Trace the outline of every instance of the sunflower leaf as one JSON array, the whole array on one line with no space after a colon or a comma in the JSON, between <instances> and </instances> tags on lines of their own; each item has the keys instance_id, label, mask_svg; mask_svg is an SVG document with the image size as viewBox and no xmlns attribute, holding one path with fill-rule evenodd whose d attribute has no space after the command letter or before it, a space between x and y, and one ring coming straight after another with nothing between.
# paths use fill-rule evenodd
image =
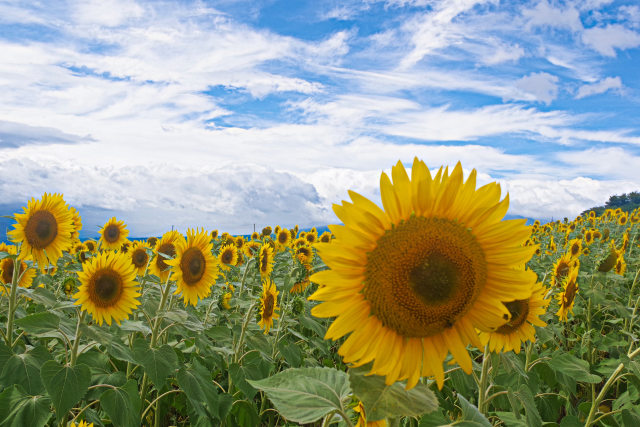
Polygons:
<instances>
[{"instance_id":1,"label":"sunflower leaf","mask_svg":"<svg viewBox=\"0 0 640 427\"><path fill-rule=\"evenodd\" d=\"M50 397L55 408L58 419L60 419L84 396L87 391L91 381L91 374L88 366L81 364L73 367L63 366L52 360L43 363L40 373L42 381Z\"/></svg>"},{"instance_id":2,"label":"sunflower leaf","mask_svg":"<svg viewBox=\"0 0 640 427\"><path fill-rule=\"evenodd\" d=\"M312 368L295 368L285 370L267 378L255 381L247 380L254 388L264 391L281 415L289 421L301 423L312 423L332 412L337 411L344 412L346 403L350 398L351 391L347 373L334 369L314 367Z\"/></svg>"},{"instance_id":3,"label":"sunflower leaf","mask_svg":"<svg viewBox=\"0 0 640 427\"><path fill-rule=\"evenodd\" d=\"M178 359L174 350L168 345L164 345L157 349L150 349L146 340L142 339L136 339L133 343L133 353L135 358L143 367L145 371L155 386L160 389L166 378L173 374L178 367Z\"/></svg>"},{"instance_id":4,"label":"sunflower leaf","mask_svg":"<svg viewBox=\"0 0 640 427\"><path fill-rule=\"evenodd\" d=\"M0 394L0 412L3 418L0 422L0 426L15 427L29 426L32 427L38 427L46 425L51 416L51 412L49 408L50 402L48 398L41 396L33 396L25 394L16 384L3 390Z\"/></svg>"},{"instance_id":5,"label":"sunflower leaf","mask_svg":"<svg viewBox=\"0 0 640 427\"><path fill-rule=\"evenodd\" d=\"M366 375L371 367L364 366L349 369L349 379L355 395L363 402L368 422L388 418L396 418L402 416L420 416L438 408L437 399L432 391L424 384L419 384L407 391L402 383L396 383L389 386L385 385L385 378L377 375Z\"/></svg>"},{"instance_id":6,"label":"sunflower leaf","mask_svg":"<svg viewBox=\"0 0 640 427\"><path fill-rule=\"evenodd\" d=\"M114 426L126 426L136 427L140 425L139 415L141 403L138 391L138 386L136 381L132 379L127 382L124 386L115 388L110 388L100 395L100 402L104 410L109 416Z\"/></svg>"}]
</instances>

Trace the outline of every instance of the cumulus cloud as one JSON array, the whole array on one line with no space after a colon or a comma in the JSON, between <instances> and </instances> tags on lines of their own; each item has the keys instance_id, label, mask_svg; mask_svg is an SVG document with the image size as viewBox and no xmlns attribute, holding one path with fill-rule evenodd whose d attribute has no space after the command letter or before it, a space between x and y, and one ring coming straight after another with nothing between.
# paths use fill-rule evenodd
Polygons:
<instances>
[{"instance_id":1,"label":"cumulus cloud","mask_svg":"<svg viewBox=\"0 0 640 427\"><path fill-rule=\"evenodd\" d=\"M526 27L529 29L537 27L543 27L563 29L575 32L582 29L582 23L577 9L572 4L568 5L564 8L554 6L546 0L540 0L534 8L522 10L522 14L526 21Z\"/></svg>"},{"instance_id":2,"label":"cumulus cloud","mask_svg":"<svg viewBox=\"0 0 640 427\"><path fill-rule=\"evenodd\" d=\"M580 87L576 95L576 99L580 99L586 97L598 94L601 94L611 90L620 93L622 89L622 83L620 77L608 77L596 83L586 84Z\"/></svg>"},{"instance_id":3,"label":"cumulus cloud","mask_svg":"<svg viewBox=\"0 0 640 427\"><path fill-rule=\"evenodd\" d=\"M545 72L534 72L518 80L515 85L519 89L528 94L532 95L535 99L548 105L557 98L558 92L558 77Z\"/></svg>"},{"instance_id":4,"label":"cumulus cloud","mask_svg":"<svg viewBox=\"0 0 640 427\"><path fill-rule=\"evenodd\" d=\"M603 27L594 27L585 30L582 35L582 42L596 51L605 56L614 57L616 54L616 49L623 50L640 46L640 34L619 24L610 24Z\"/></svg>"}]
</instances>

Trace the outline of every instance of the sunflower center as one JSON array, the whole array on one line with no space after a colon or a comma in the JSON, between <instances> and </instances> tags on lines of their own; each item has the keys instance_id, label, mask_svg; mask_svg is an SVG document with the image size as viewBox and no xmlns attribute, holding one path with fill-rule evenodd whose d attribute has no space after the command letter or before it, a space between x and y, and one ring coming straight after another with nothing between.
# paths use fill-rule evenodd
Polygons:
<instances>
[{"instance_id":1,"label":"sunflower center","mask_svg":"<svg viewBox=\"0 0 640 427\"><path fill-rule=\"evenodd\" d=\"M266 273L268 269L269 262L269 258L268 253L266 250L262 255L260 259L260 271L264 273Z\"/></svg>"},{"instance_id":2,"label":"sunflower center","mask_svg":"<svg viewBox=\"0 0 640 427\"><path fill-rule=\"evenodd\" d=\"M121 276L116 272L110 269L104 269L98 271L94 274L90 288L93 291L91 297L92 302L97 306L102 307L109 307L115 304L119 299L123 289L123 284Z\"/></svg>"},{"instance_id":3,"label":"sunflower center","mask_svg":"<svg viewBox=\"0 0 640 427\"><path fill-rule=\"evenodd\" d=\"M511 315L511 319L504 325L498 328L496 331L497 332L505 335L517 330L526 320L528 316L529 312L529 299L523 300L516 300L511 302L503 303L509 311Z\"/></svg>"},{"instance_id":4,"label":"sunflower center","mask_svg":"<svg viewBox=\"0 0 640 427\"><path fill-rule=\"evenodd\" d=\"M206 261L201 251L198 248L192 247L185 251L181 258L180 265L182 272L184 282L188 285L193 285L200 281L205 271Z\"/></svg>"},{"instance_id":5,"label":"sunflower center","mask_svg":"<svg viewBox=\"0 0 640 427\"><path fill-rule=\"evenodd\" d=\"M576 293L577 290L575 281L571 280L567 283L563 298L563 305L564 307L568 307L572 304L575 297Z\"/></svg>"},{"instance_id":6,"label":"sunflower center","mask_svg":"<svg viewBox=\"0 0 640 427\"><path fill-rule=\"evenodd\" d=\"M29 219L25 227L25 233L26 239L31 246L36 249L45 249L53 242L57 235L58 231L57 222L54 216L51 212L44 210L38 210Z\"/></svg>"},{"instance_id":7,"label":"sunflower center","mask_svg":"<svg viewBox=\"0 0 640 427\"><path fill-rule=\"evenodd\" d=\"M226 249L222 254L221 261L225 264L231 264L233 259L233 254L235 253L231 251L233 250Z\"/></svg>"},{"instance_id":8,"label":"sunflower center","mask_svg":"<svg viewBox=\"0 0 640 427\"><path fill-rule=\"evenodd\" d=\"M148 255L144 249L137 249L133 252L132 257L132 261L135 266L139 268L144 267L147 263L148 259Z\"/></svg>"},{"instance_id":9,"label":"sunflower center","mask_svg":"<svg viewBox=\"0 0 640 427\"><path fill-rule=\"evenodd\" d=\"M362 292L371 305L371 311L387 326L405 337L425 337L437 334L451 326L470 309L486 282L486 264L484 253L471 231L458 223L447 219L418 217L413 216L389 230L378 240L376 248L368 254L365 275L365 285Z\"/></svg>"},{"instance_id":10,"label":"sunflower center","mask_svg":"<svg viewBox=\"0 0 640 427\"><path fill-rule=\"evenodd\" d=\"M278 242L281 244L286 244L288 240L289 234L289 232L287 231L285 232L280 232L278 235Z\"/></svg>"},{"instance_id":11,"label":"sunflower center","mask_svg":"<svg viewBox=\"0 0 640 427\"><path fill-rule=\"evenodd\" d=\"M262 317L267 319L271 317L273 313L274 303L274 298L272 294L268 293L264 300Z\"/></svg>"},{"instance_id":12,"label":"sunflower center","mask_svg":"<svg viewBox=\"0 0 640 427\"><path fill-rule=\"evenodd\" d=\"M170 266L164 262L165 258L159 254L164 254L172 258L176 255L175 247L173 243L163 243L157 250L158 254L156 258L156 264L160 271L164 271L170 268Z\"/></svg>"},{"instance_id":13,"label":"sunflower center","mask_svg":"<svg viewBox=\"0 0 640 427\"><path fill-rule=\"evenodd\" d=\"M2 263L1 268L2 266L2 279L3 283L8 285L12 283L13 278L14 266L14 260L9 258L5 258ZM26 264L21 261L20 264L20 268L19 275L23 273L25 269Z\"/></svg>"},{"instance_id":14,"label":"sunflower center","mask_svg":"<svg viewBox=\"0 0 640 427\"><path fill-rule=\"evenodd\" d=\"M574 243L571 247L571 255L574 256L578 254L580 250L580 246L578 243Z\"/></svg>"},{"instance_id":15,"label":"sunflower center","mask_svg":"<svg viewBox=\"0 0 640 427\"><path fill-rule=\"evenodd\" d=\"M103 233L103 238L109 243L113 243L117 241L120 235L120 231L119 227L115 224L109 224L105 229Z\"/></svg>"}]
</instances>

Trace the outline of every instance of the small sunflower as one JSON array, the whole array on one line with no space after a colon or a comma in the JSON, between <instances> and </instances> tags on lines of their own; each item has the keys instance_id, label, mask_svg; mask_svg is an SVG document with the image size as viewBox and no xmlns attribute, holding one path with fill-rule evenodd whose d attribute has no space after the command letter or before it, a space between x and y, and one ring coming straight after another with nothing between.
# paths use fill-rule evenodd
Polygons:
<instances>
[{"instance_id":1,"label":"small sunflower","mask_svg":"<svg viewBox=\"0 0 640 427\"><path fill-rule=\"evenodd\" d=\"M70 426L68 427L94 427L94 423L86 424L88 423L84 420L81 420L76 426L76 423L74 422L70 423Z\"/></svg>"},{"instance_id":2,"label":"small sunflower","mask_svg":"<svg viewBox=\"0 0 640 427\"><path fill-rule=\"evenodd\" d=\"M276 243L279 250L281 251L289 245L291 241L291 234L289 230L287 229L280 229L276 235Z\"/></svg>"},{"instance_id":3,"label":"small sunflower","mask_svg":"<svg viewBox=\"0 0 640 427\"><path fill-rule=\"evenodd\" d=\"M73 277L68 277L63 281L63 285L62 287L64 292L67 296L71 297L76 290L77 286L76 281Z\"/></svg>"},{"instance_id":4,"label":"small sunflower","mask_svg":"<svg viewBox=\"0 0 640 427\"><path fill-rule=\"evenodd\" d=\"M71 242L71 234L74 230L73 217L62 195L45 193L39 201L33 198L28 202L23 214L14 214L16 222L13 229L7 233L10 240L16 243L22 243L20 254L21 260L32 256L41 272L50 264L54 265L61 256L63 251L69 247Z\"/></svg>"},{"instance_id":5,"label":"small sunflower","mask_svg":"<svg viewBox=\"0 0 640 427\"><path fill-rule=\"evenodd\" d=\"M97 245L95 241L90 239L84 242L84 244L88 251L92 253L95 253L97 249Z\"/></svg>"},{"instance_id":6,"label":"small sunflower","mask_svg":"<svg viewBox=\"0 0 640 427\"><path fill-rule=\"evenodd\" d=\"M508 322L492 332L480 332L480 338L483 344L489 344L490 351L497 352L501 352L514 351L519 354L521 348L521 344L527 341L535 342L535 326L543 327L547 324L538 317L542 315L546 312L549 301L544 299L545 290L541 283L537 283L533 288L531 297L526 299L513 301L504 303L510 313L510 318Z\"/></svg>"},{"instance_id":7,"label":"small sunflower","mask_svg":"<svg viewBox=\"0 0 640 427\"><path fill-rule=\"evenodd\" d=\"M258 240L260 239L260 235L259 233L254 231L251 235L251 240Z\"/></svg>"},{"instance_id":8,"label":"small sunflower","mask_svg":"<svg viewBox=\"0 0 640 427\"><path fill-rule=\"evenodd\" d=\"M83 265L83 270L77 274L81 284L73 298L77 300L74 305L81 305L82 310L87 311L101 326L104 320L110 326L112 320L119 324L121 320L128 318L128 314L141 303L136 298L140 296L138 284L135 280L136 276L134 268L127 255L117 252L105 252L91 259Z\"/></svg>"},{"instance_id":9,"label":"small sunflower","mask_svg":"<svg viewBox=\"0 0 640 427\"><path fill-rule=\"evenodd\" d=\"M319 242L326 243L330 243L332 238L331 233L327 231L326 231L322 233L322 234L319 238Z\"/></svg>"},{"instance_id":10,"label":"small sunflower","mask_svg":"<svg viewBox=\"0 0 640 427\"><path fill-rule=\"evenodd\" d=\"M246 243L243 248L243 252L248 258L252 258L256 256L259 252L261 248L262 244L258 241L251 241Z\"/></svg>"},{"instance_id":11,"label":"small sunflower","mask_svg":"<svg viewBox=\"0 0 640 427\"><path fill-rule=\"evenodd\" d=\"M261 233L262 236L270 236L272 232L272 228L269 226L265 227L264 227Z\"/></svg>"},{"instance_id":12,"label":"small sunflower","mask_svg":"<svg viewBox=\"0 0 640 427\"><path fill-rule=\"evenodd\" d=\"M623 213L618 216L617 221L618 225L622 225L620 226L626 225L628 221L628 217L627 213Z\"/></svg>"},{"instance_id":13,"label":"small sunflower","mask_svg":"<svg viewBox=\"0 0 640 427\"><path fill-rule=\"evenodd\" d=\"M184 238L178 231L172 230L173 231L166 232L157 243L154 252L155 256L150 265L150 273L159 277L162 282L164 282L168 279L170 272L170 266L165 262L169 259L164 256L165 255L172 259L176 254L176 246L179 242L183 242Z\"/></svg>"},{"instance_id":14,"label":"small sunflower","mask_svg":"<svg viewBox=\"0 0 640 427\"><path fill-rule=\"evenodd\" d=\"M174 273L177 288L175 294L182 294L185 306L190 303L194 306L197 304L198 300L207 297L211 291L211 286L215 283L218 276L218 261L216 257L212 255L212 245L208 232L188 229L187 232L187 239L179 241L176 246L176 255L175 259L165 261L165 263L171 266Z\"/></svg>"},{"instance_id":15,"label":"small sunflower","mask_svg":"<svg viewBox=\"0 0 640 427\"><path fill-rule=\"evenodd\" d=\"M14 270L15 266L14 259L9 257L4 257L0 262L0 281L6 285L10 286L12 283ZM31 287L34 278L36 273L34 269L29 269L25 261L23 260L19 260L20 264L20 269L18 273L19 283L18 281L18 286L26 288ZM15 255L17 254L17 248L13 245L1 247L0 251ZM4 293L4 287L0 287L0 292Z\"/></svg>"},{"instance_id":16,"label":"small sunflower","mask_svg":"<svg viewBox=\"0 0 640 427\"><path fill-rule=\"evenodd\" d=\"M229 292L225 292L221 297L220 304L223 309L230 310L231 308L229 301L231 300L232 294Z\"/></svg>"},{"instance_id":17,"label":"small sunflower","mask_svg":"<svg viewBox=\"0 0 640 427\"><path fill-rule=\"evenodd\" d=\"M615 244L615 240L612 239L610 242L609 249L607 256L600 261L598 265L598 271L603 272L608 272L614 268L616 264L619 255L616 249Z\"/></svg>"},{"instance_id":18,"label":"small sunflower","mask_svg":"<svg viewBox=\"0 0 640 427\"><path fill-rule=\"evenodd\" d=\"M565 278L569 273L572 267L580 264L579 259L573 258L569 252L567 252L560 257L553 266L552 272L551 285L554 286L560 286Z\"/></svg>"},{"instance_id":19,"label":"small sunflower","mask_svg":"<svg viewBox=\"0 0 640 427\"><path fill-rule=\"evenodd\" d=\"M580 256L582 249L582 239L572 239L569 243L569 252L572 258L576 258Z\"/></svg>"},{"instance_id":20,"label":"small sunflower","mask_svg":"<svg viewBox=\"0 0 640 427\"><path fill-rule=\"evenodd\" d=\"M593 230L587 230L584 235L584 240L585 244L590 245L594 240L594 235Z\"/></svg>"},{"instance_id":21,"label":"small sunflower","mask_svg":"<svg viewBox=\"0 0 640 427\"><path fill-rule=\"evenodd\" d=\"M614 269L615 273L623 277L626 270L626 262L625 262L623 254L619 254L616 260Z\"/></svg>"},{"instance_id":22,"label":"small sunflower","mask_svg":"<svg viewBox=\"0 0 640 427\"><path fill-rule=\"evenodd\" d=\"M281 310L277 303L277 298L279 293L276 289L275 285L271 279L267 279L263 281L263 291L261 297L260 320L258 323L260 327L264 329L264 334L267 334L273 325L273 320L279 318L279 314L275 312Z\"/></svg>"},{"instance_id":23,"label":"small sunflower","mask_svg":"<svg viewBox=\"0 0 640 427\"><path fill-rule=\"evenodd\" d=\"M266 244L261 247L258 257L258 263L260 274L263 279L269 278L273 269L274 260L273 253L273 249L268 245Z\"/></svg>"},{"instance_id":24,"label":"small sunflower","mask_svg":"<svg viewBox=\"0 0 640 427\"><path fill-rule=\"evenodd\" d=\"M70 213L72 214L72 218L74 230L71 235L72 240L73 239L78 239L80 230L82 230L82 223L81 218L78 211L74 207L70 207Z\"/></svg>"},{"instance_id":25,"label":"small sunflower","mask_svg":"<svg viewBox=\"0 0 640 427\"><path fill-rule=\"evenodd\" d=\"M123 220L117 222L116 217L112 217L109 221L106 222L99 232L101 236L100 239L100 245L102 249L120 250L123 244L127 241L127 237L129 233Z\"/></svg>"},{"instance_id":26,"label":"small sunflower","mask_svg":"<svg viewBox=\"0 0 640 427\"><path fill-rule=\"evenodd\" d=\"M309 285L310 283L309 279L308 277L298 282L293 285L290 291L290 293L303 293Z\"/></svg>"},{"instance_id":27,"label":"small sunflower","mask_svg":"<svg viewBox=\"0 0 640 427\"><path fill-rule=\"evenodd\" d=\"M324 338L335 340L350 334L338 350L344 361L359 366L374 361L370 373L385 376L386 385L407 378L407 388L413 388L421 376L434 376L440 389L444 382L443 363L449 352L465 373L472 372L472 361L466 345L482 346L476 331L492 331L504 324L504 315L509 316L509 311L502 302L529 298L537 277L535 273L524 268L536 248L522 246L531 233L524 220L503 220L509 205L508 196L500 201L500 184L492 183L476 189L477 172L473 170L465 182L460 162L451 170L441 168L433 177L425 163L415 158L410 177L400 161L392 169L393 183L386 173L381 174L380 189L383 208L353 191L349 192L352 201L334 205L334 211L343 224L329 226L335 238L330 244L318 243L314 246L329 269L314 274L310 280L321 285L309 299L324 301L311 309L316 317L336 317Z\"/></svg>"},{"instance_id":28,"label":"small sunflower","mask_svg":"<svg viewBox=\"0 0 640 427\"><path fill-rule=\"evenodd\" d=\"M156 245L158 241L158 238L153 236L147 239L147 246L152 249L155 248Z\"/></svg>"},{"instance_id":29,"label":"small sunflower","mask_svg":"<svg viewBox=\"0 0 640 427\"><path fill-rule=\"evenodd\" d=\"M318 239L317 232L309 232L305 235L305 239L307 240L307 243L311 245L312 244L316 243Z\"/></svg>"},{"instance_id":30,"label":"small sunflower","mask_svg":"<svg viewBox=\"0 0 640 427\"><path fill-rule=\"evenodd\" d=\"M216 229L217 230L213 230L210 234L211 234L211 238L214 240L216 240L217 239L219 235L219 231Z\"/></svg>"},{"instance_id":31,"label":"small sunflower","mask_svg":"<svg viewBox=\"0 0 640 427\"><path fill-rule=\"evenodd\" d=\"M235 266L238 261L238 252L236 246L231 244L222 246L220 250L218 255L218 259L220 263L220 267L224 270L229 270L231 266Z\"/></svg>"},{"instance_id":32,"label":"small sunflower","mask_svg":"<svg viewBox=\"0 0 640 427\"><path fill-rule=\"evenodd\" d=\"M135 241L133 244L131 249L128 253L130 257L131 261L135 268L137 275L144 276L147 269L149 263L150 257L147 251L148 247L141 241Z\"/></svg>"},{"instance_id":33,"label":"small sunflower","mask_svg":"<svg viewBox=\"0 0 640 427\"><path fill-rule=\"evenodd\" d=\"M558 294L557 298L559 303L559 308L557 314L561 321L567 321L568 313L572 312L576 294L578 290L578 286L577 279L579 268L574 267L565 280L564 284L563 293Z\"/></svg>"},{"instance_id":34,"label":"small sunflower","mask_svg":"<svg viewBox=\"0 0 640 427\"><path fill-rule=\"evenodd\" d=\"M296 248L294 253L294 257L299 260L302 264L306 266L310 266L312 262L313 258L313 249L309 246L301 246Z\"/></svg>"}]
</instances>

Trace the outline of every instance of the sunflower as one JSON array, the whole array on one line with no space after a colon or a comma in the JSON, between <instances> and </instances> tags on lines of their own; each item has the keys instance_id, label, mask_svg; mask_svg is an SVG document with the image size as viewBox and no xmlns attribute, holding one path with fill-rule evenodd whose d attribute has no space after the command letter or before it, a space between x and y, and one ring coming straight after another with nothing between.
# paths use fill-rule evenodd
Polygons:
<instances>
[{"instance_id":1,"label":"sunflower","mask_svg":"<svg viewBox=\"0 0 640 427\"><path fill-rule=\"evenodd\" d=\"M93 240L89 239L84 242L84 244L88 251L92 253L95 253L97 248L96 242Z\"/></svg>"},{"instance_id":2,"label":"sunflower","mask_svg":"<svg viewBox=\"0 0 640 427\"><path fill-rule=\"evenodd\" d=\"M276 243L279 250L281 251L289 245L291 241L291 234L289 230L287 229L280 229L276 235Z\"/></svg>"},{"instance_id":3,"label":"sunflower","mask_svg":"<svg viewBox=\"0 0 640 427\"><path fill-rule=\"evenodd\" d=\"M306 239L308 244L312 244L316 243L318 239L317 234L317 232L309 232L305 235L305 239Z\"/></svg>"},{"instance_id":4,"label":"sunflower","mask_svg":"<svg viewBox=\"0 0 640 427\"><path fill-rule=\"evenodd\" d=\"M357 405L352 409L359 414L357 423L355 427L386 427L387 423L385 419L383 419L376 421L367 421L365 409L363 404L360 400Z\"/></svg>"},{"instance_id":5,"label":"sunflower","mask_svg":"<svg viewBox=\"0 0 640 427\"><path fill-rule=\"evenodd\" d=\"M76 290L77 284L76 285L76 280L72 277L68 277L63 281L63 285L62 287L64 292L67 296L71 297L72 295Z\"/></svg>"},{"instance_id":6,"label":"sunflower","mask_svg":"<svg viewBox=\"0 0 640 427\"><path fill-rule=\"evenodd\" d=\"M605 227L602 233L602 239L603 241L608 239L610 235L610 229Z\"/></svg>"},{"instance_id":7,"label":"sunflower","mask_svg":"<svg viewBox=\"0 0 640 427\"><path fill-rule=\"evenodd\" d=\"M121 245L120 251L123 253L128 253L129 250L131 246L131 241L127 240Z\"/></svg>"},{"instance_id":8,"label":"sunflower","mask_svg":"<svg viewBox=\"0 0 640 427\"><path fill-rule=\"evenodd\" d=\"M502 220L508 209L508 196L500 202L500 184L492 183L476 189L476 173L474 169L465 183L460 162L451 172L441 168L433 178L425 163L415 158L410 178L401 162L392 168L393 184L385 172L380 178L383 209L357 193L349 191L352 201L334 205L334 212L345 225L331 225L330 229L335 238L330 244L320 242L314 246L329 269L315 274L309 279L321 286L309 299L325 301L311 309L316 317L336 317L324 338L337 339L352 332L338 350L345 362L360 366L374 360L370 374L385 376L387 385L407 378L407 388L412 388L421 376L435 376L440 389L444 382L443 362L449 352L466 373L472 372L472 362L466 348L467 344L482 347L476 329L487 332L500 328L511 313L502 302L529 298L537 275L524 267L536 248L522 246L531 233L524 220Z\"/></svg>"},{"instance_id":9,"label":"sunflower","mask_svg":"<svg viewBox=\"0 0 640 427\"><path fill-rule=\"evenodd\" d=\"M562 321L567 321L568 312L572 312L575 296L578 290L578 286L577 279L579 268L574 267L565 279L563 292L557 295L557 297L559 304L557 315Z\"/></svg>"},{"instance_id":10,"label":"sunflower","mask_svg":"<svg viewBox=\"0 0 640 427\"><path fill-rule=\"evenodd\" d=\"M266 244L261 247L258 257L259 268L260 274L263 279L270 277L271 273L273 269L274 260L273 253L273 249L268 245Z\"/></svg>"},{"instance_id":11,"label":"sunflower","mask_svg":"<svg viewBox=\"0 0 640 427\"><path fill-rule=\"evenodd\" d=\"M171 266L173 271L177 289L174 294L182 294L185 306L190 303L194 306L197 304L199 298L202 299L208 296L211 291L211 286L215 283L218 276L218 261L216 257L212 255L212 246L208 232L188 229L187 232L187 239L178 241L176 245L176 255L175 259L165 261L165 263Z\"/></svg>"},{"instance_id":12,"label":"sunflower","mask_svg":"<svg viewBox=\"0 0 640 427\"><path fill-rule=\"evenodd\" d=\"M16 243L22 243L20 254L21 260L31 256L42 272L49 263L55 265L58 259L62 256L62 252L70 246L71 240L71 234L74 230L73 217L61 195L45 193L39 201L33 198L28 202L23 214L14 214L16 222L13 229L7 233L10 240Z\"/></svg>"},{"instance_id":13,"label":"sunflower","mask_svg":"<svg viewBox=\"0 0 640 427\"><path fill-rule=\"evenodd\" d=\"M488 342L490 351L497 352L501 352L514 351L519 354L521 347L521 343L528 341L535 342L535 326L543 327L547 324L538 317L543 315L546 311L549 301L544 299L545 290L541 283L537 283L532 290L532 294L529 298L504 303L510 313L510 320L493 332L486 333L480 331L480 339L486 345Z\"/></svg>"},{"instance_id":14,"label":"sunflower","mask_svg":"<svg viewBox=\"0 0 640 427\"><path fill-rule=\"evenodd\" d=\"M310 283L309 279L308 277L298 282L293 285L290 291L290 293L303 293L309 285Z\"/></svg>"},{"instance_id":15,"label":"sunflower","mask_svg":"<svg viewBox=\"0 0 640 427\"><path fill-rule=\"evenodd\" d=\"M231 308L229 302L232 296L233 295L229 292L226 292L221 296L220 305L223 309L230 310Z\"/></svg>"},{"instance_id":16,"label":"sunflower","mask_svg":"<svg viewBox=\"0 0 640 427\"><path fill-rule=\"evenodd\" d=\"M251 240L259 240L260 238L260 234L258 232L254 231L251 235L250 241Z\"/></svg>"},{"instance_id":17,"label":"sunflower","mask_svg":"<svg viewBox=\"0 0 640 427\"><path fill-rule=\"evenodd\" d=\"M78 241L72 246L72 250L74 254L77 254L86 251L88 251L88 249L84 243Z\"/></svg>"},{"instance_id":18,"label":"sunflower","mask_svg":"<svg viewBox=\"0 0 640 427\"><path fill-rule=\"evenodd\" d=\"M569 252L572 258L576 258L580 256L582 249L582 239L572 239L569 243L570 245Z\"/></svg>"},{"instance_id":19,"label":"sunflower","mask_svg":"<svg viewBox=\"0 0 640 427\"><path fill-rule=\"evenodd\" d=\"M99 241L102 249L119 250L126 241L129 233L123 220L117 222L116 217L112 217L109 221L106 222L99 232L101 236Z\"/></svg>"},{"instance_id":20,"label":"sunflower","mask_svg":"<svg viewBox=\"0 0 640 427\"><path fill-rule=\"evenodd\" d=\"M278 225L277 224L274 228L273 233L277 235L281 229L282 228Z\"/></svg>"},{"instance_id":21,"label":"sunflower","mask_svg":"<svg viewBox=\"0 0 640 427\"><path fill-rule=\"evenodd\" d=\"M259 252L261 247L262 246L260 242L256 241L251 241L246 243L243 248L243 252L248 258L252 258L256 256Z\"/></svg>"},{"instance_id":22,"label":"sunflower","mask_svg":"<svg viewBox=\"0 0 640 427\"><path fill-rule=\"evenodd\" d=\"M584 235L584 240L585 244L589 245L593 242L594 238L593 230L587 230Z\"/></svg>"},{"instance_id":23,"label":"sunflower","mask_svg":"<svg viewBox=\"0 0 640 427\"><path fill-rule=\"evenodd\" d=\"M301 246L297 248L296 249L294 255L295 258L299 260L302 264L309 267L313 259L313 252L310 246Z\"/></svg>"},{"instance_id":24,"label":"sunflower","mask_svg":"<svg viewBox=\"0 0 640 427\"><path fill-rule=\"evenodd\" d=\"M147 251L150 248L145 245L142 241L135 241L129 253L130 259L136 270L137 275L142 276L144 275L146 270L149 263L150 257Z\"/></svg>"},{"instance_id":25,"label":"sunflower","mask_svg":"<svg viewBox=\"0 0 640 427\"><path fill-rule=\"evenodd\" d=\"M215 230L214 230L210 233L213 240L217 239L219 235L219 231L217 229Z\"/></svg>"},{"instance_id":26,"label":"sunflower","mask_svg":"<svg viewBox=\"0 0 640 427\"><path fill-rule=\"evenodd\" d=\"M6 285L10 286L12 284L15 265L14 259L10 257L4 257L0 262L0 281ZM20 258L20 269L18 273L18 286L26 288L31 287L34 278L36 273L34 269L29 269L25 261ZM9 253L11 255L17 255L17 247L13 245L6 246L2 243L3 247L0 247L0 251ZM0 287L0 292L4 293L4 287Z\"/></svg>"},{"instance_id":27,"label":"sunflower","mask_svg":"<svg viewBox=\"0 0 640 427\"><path fill-rule=\"evenodd\" d=\"M623 277L626 270L626 262L625 262L623 254L619 254L616 260L614 269L615 273Z\"/></svg>"},{"instance_id":28,"label":"sunflower","mask_svg":"<svg viewBox=\"0 0 640 427\"><path fill-rule=\"evenodd\" d=\"M273 325L273 319L279 319L279 314L275 312L280 310L280 308L277 304L277 298L279 293L276 289L274 282L268 278L262 282L263 290L260 300L261 302L259 326L264 329L264 334L267 334Z\"/></svg>"},{"instance_id":29,"label":"sunflower","mask_svg":"<svg viewBox=\"0 0 640 427\"><path fill-rule=\"evenodd\" d=\"M553 266L552 272L551 285L554 286L560 286L565 278L573 267L580 264L579 259L571 257L571 253L567 252L560 257Z\"/></svg>"},{"instance_id":30,"label":"sunflower","mask_svg":"<svg viewBox=\"0 0 640 427\"><path fill-rule=\"evenodd\" d=\"M262 236L270 236L272 232L272 228L269 226L265 227L264 227L261 233Z\"/></svg>"},{"instance_id":31,"label":"sunflower","mask_svg":"<svg viewBox=\"0 0 640 427\"><path fill-rule=\"evenodd\" d=\"M81 420L76 426L76 423L74 422L70 423L70 426L68 427L94 427L94 423L86 424L88 423L84 420Z\"/></svg>"},{"instance_id":32,"label":"sunflower","mask_svg":"<svg viewBox=\"0 0 640 427\"><path fill-rule=\"evenodd\" d=\"M235 266L238 260L238 253L237 249L234 245L228 244L230 245L224 245L220 250L218 255L218 259L220 263L220 267L225 270L229 270L231 266Z\"/></svg>"},{"instance_id":33,"label":"sunflower","mask_svg":"<svg viewBox=\"0 0 640 427\"><path fill-rule=\"evenodd\" d=\"M625 214L620 214L617 219L617 223L622 226L627 224L628 220L628 216L627 213L623 213Z\"/></svg>"},{"instance_id":34,"label":"sunflower","mask_svg":"<svg viewBox=\"0 0 640 427\"><path fill-rule=\"evenodd\" d=\"M83 266L83 270L77 274L81 284L73 298L77 299L74 305L81 305L83 310L87 311L101 326L104 320L110 326L113 318L119 325L121 320L128 318L128 316L140 303L137 299L140 295L134 267L131 263L129 257L125 254L113 252L104 252L86 262Z\"/></svg>"},{"instance_id":35,"label":"sunflower","mask_svg":"<svg viewBox=\"0 0 640 427\"><path fill-rule=\"evenodd\" d=\"M319 238L319 242L326 243L330 243L332 237L330 232L325 231L322 234Z\"/></svg>"},{"instance_id":36,"label":"sunflower","mask_svg":"<svg viewBox=\"0 0 640 427\"><path fill-rule=\"evenodd\" d=\"M150 266L150 273L159 277L162 282L164 282L168 279L170 272L170 266L166 263L167 259L164 255L168 256L170 259L176 255L176 246L179 242L183 242L184 238L178 231L172 230L173 231L166 232L157 243L154 251L155 257Z\"/></svg>"},{"instance_id":37,"label":"sunflower","mask_svg":"<svg viewBox=\"0 0 640 427\"><path fill-rule=\"evenodd\" d=\"M155 248L156 245L158 241L158 238L153 236L147 239L147 246L152 249Z\"/></svg>"},{"instance_id":38,"label":"sunflower","mask_svg":"<svg viewBox=\"0 0 640 427\"><path fill-rule=\"evenodd\" d=\"M82 223L81 218L78 211L73 207L70 207L69 209L72 216L72 219L74 230L71 234L71 238L74 239L78 239L79 237L79 233L82 228Z\"/></svg>"},{"instance_id":39,"label":"sunflower","mask_svg":"<svg viewBox=\"0 0 640 427\"><path fill-rule=\"evenodd\" d=\"M608 272L615 267L618 257L618 252L616 251L615 240L611 239L609 247L609 251L606 257L601 260L598 265L598 271L603 272Z\"/></svg>"}]
</instances>

